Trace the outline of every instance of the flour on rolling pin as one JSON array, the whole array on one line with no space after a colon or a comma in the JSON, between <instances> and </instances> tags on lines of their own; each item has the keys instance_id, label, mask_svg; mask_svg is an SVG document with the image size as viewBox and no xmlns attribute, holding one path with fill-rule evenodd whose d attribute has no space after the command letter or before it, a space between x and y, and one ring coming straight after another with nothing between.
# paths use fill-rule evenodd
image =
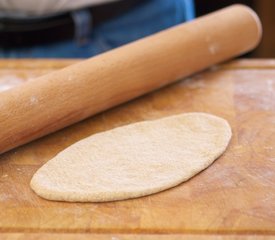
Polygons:
<instances>
[{"instance_id":1,"label":"flour on rolling pin","mask_svg":"<svg viewBox=\"0 0 275 240\"><path fill-rule=\"evenodd\" d=\"M214 55L219 53L218 52L222 49L219 48L221 48L220 44L213 39L209 36L205 36L207 37L205 39L208 45L208 49L210 53L210 54Z\"/></svg>"}]
</instances>

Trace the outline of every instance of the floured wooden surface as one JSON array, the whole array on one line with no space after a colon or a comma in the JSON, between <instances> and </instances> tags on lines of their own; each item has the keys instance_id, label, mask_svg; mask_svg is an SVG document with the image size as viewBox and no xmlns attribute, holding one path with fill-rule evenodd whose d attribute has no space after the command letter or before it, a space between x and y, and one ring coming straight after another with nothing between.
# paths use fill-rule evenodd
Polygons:
<instances>
[{"instance_id":1,"label":"floured wooden surface","mask_svg":"<svg viewBox=\"0 0 275 240\"><path fill-rule=\"evenodd\" d=\"M0 92L5 91L19 85L20 84L21 84L25 81L21 78L19 78L13 75L2 77L0 80Z\"/></svg>"},{"instance_id":2,"label":"floured wooden surface","mask_svg":"<svg viewBox=\"0 0 275 240\"><path fill-rule=\"evenodd\" d=\"M33 232L42 234L84 232L117 235L113 233L130 234L154 233L185 234L190 233L222 234L221 237L239 233L243 237L275 234L275 185L275 147L275 101L273 91L275 79L275 61L256 61L242 60L216 67L210 71L193 76L187 82L183 81L91 118L51 135L16 149L0 156L0 230L7 233L18 232ZM96 133L138 121L154 119L184 112L206 112L222 117L230 123L233 131L233 138L227 151L209 168L188 182L184 187L180 186L165 192L143 198L111 203L74 203L50 202L35 195L28 185L36 170L59 152L77 141ZM39 75L65 65L63 61L28 61L24 70L24 60L18 63L18 70L16 61L9 62L2 60L0 64L0 79L8 75L15 75L22 79L27 79L31 76Z\"/></svg>"},{"instance_id":3,"label":"floured wooden surface","mask_svg":"<svg viewBox=\"0 0 275 240\"><path fill-rule=\"evenodd\" d=\"M55 70L77 62L77 60L64 60L60 61L50 60L42 60L36 61L30 60L8 60L0 59L0 92L5 91L9 89L17 86L29 80Z\"/></svg>"}]
</instances>

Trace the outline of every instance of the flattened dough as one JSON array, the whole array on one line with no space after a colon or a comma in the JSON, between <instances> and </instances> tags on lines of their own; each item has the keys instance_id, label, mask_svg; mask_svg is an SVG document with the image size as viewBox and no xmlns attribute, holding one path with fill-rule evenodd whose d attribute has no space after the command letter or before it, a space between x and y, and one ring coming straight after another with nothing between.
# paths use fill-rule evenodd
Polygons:
<instances>
[{"instance_id":1,"label":"flattened dough","mask_svg":"<svg viewBox=\"0 0 275 240\"><path fill-rule=\"evenodd\" d=\"M67 148L43 166L36 172L31 181L31 188L40 196L50 200L80 202L100 202L135 198L155 193L175 186L187 180L207 167L224 152L231 138L231 129L228 123L224 119L204 113L187 113L150 121L139 122L94 135L78 142Z\"/></svg>"}]
</instances>

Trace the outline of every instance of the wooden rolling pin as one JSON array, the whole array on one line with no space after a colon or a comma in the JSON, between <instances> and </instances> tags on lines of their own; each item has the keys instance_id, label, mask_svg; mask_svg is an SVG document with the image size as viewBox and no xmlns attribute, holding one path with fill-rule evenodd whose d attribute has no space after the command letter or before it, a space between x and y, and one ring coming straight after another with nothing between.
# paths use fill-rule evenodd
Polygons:
<instances>
[{"instance_id":1,"label":"wooden rolling pin","mask_svg":"<svg viewBox=\"0 0 275 240\"><path fill-rule=\"evenodd\" d=\"M234 5L197 19L191 22L179 25L116 49L35 79L0 94L0 153L4 152L84 119L92 115L156 89L220 62L252 50L259 43L262 33L260 21L252 10L242 5Z\"/></svg>"}]
</instances>

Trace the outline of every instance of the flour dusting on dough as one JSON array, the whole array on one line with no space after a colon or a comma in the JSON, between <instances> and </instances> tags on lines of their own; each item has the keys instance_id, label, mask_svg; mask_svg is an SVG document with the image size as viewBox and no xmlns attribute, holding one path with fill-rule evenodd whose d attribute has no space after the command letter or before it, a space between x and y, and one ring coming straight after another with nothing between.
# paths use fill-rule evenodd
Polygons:
<instances>
[{"instance_id":1,"label":"flour dusting on dough","mask_svg":"<svg viewBox=\"0 0 275 240\"><path fill-rule=\"evenodd\" d=\"M51 200L85 202L99 202L119 200L140 197L159 192L178 185L195 175L207 167L224 152L231 138L231 130L229 124L223 119L212 115L201 113L187 113L151 121L140 122L117 128L91 136L76 143L66 149L44 165L36 172L31 181L31 187L41 197Z\"/></svg>"}]
</instances>

